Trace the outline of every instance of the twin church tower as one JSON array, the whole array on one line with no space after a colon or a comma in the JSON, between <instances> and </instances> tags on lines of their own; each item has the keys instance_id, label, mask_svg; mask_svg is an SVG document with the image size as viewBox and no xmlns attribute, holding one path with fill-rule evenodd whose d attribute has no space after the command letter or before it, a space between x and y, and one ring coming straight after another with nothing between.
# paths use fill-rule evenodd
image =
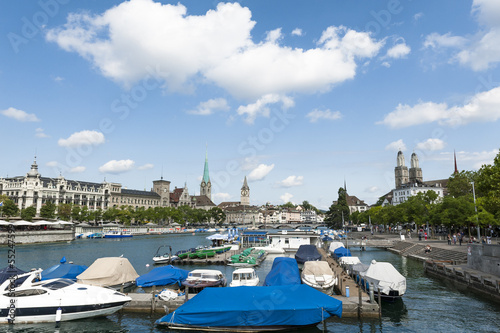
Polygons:
<instances>
[{"instance_id":1,"label":"twin church tower","mask_svg":"<svg viewBox=\"0 0 500 333\"><path fill-rule=\"evenodd\" d=\"M396 189L400 188L404 185L409 183L414 184L422 183L423 181L422 170L419 166L419 161L416 153L412 153L411 158L411 166L409 170L405 165L405 161L404 156L402 151L400 150L397 156L397 165L395 168L395 183Z\"/></svg>"}]
</instances>

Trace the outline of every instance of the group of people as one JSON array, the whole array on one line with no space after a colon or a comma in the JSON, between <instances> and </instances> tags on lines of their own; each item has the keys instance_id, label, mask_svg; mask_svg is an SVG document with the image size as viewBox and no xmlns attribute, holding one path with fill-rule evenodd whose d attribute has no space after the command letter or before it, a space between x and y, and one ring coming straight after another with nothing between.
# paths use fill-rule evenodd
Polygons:
<instances>
[{"instance_id":1,"label":"group of people","mask_svg":"<svg viewBox=\"0 0 500 333\"><path fill-rule=\"evenodd\" d=\"M451 245L453 241L453 245L456 245L458 239L459 245L462 245L463 240L464 236L463 232L457 232L459 233L455 233L452 235L448 234L447 238L448 242L448 245ZM473 239L473 237L470 238Z\"/></svg>"}]
</instances>

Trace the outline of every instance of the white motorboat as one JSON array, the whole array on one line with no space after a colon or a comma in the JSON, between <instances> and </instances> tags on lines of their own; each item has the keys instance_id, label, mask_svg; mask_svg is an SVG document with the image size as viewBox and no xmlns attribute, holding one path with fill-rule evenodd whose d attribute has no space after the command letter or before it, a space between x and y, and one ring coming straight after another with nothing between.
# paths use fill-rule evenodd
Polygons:
<instances>
[{"instance_id":1,"label":"white motorboat","mask_svg":"<svg viewBox=\"0 0 500 333\"><path fill-rule=\"evenodd\" d=\"M2 293L0 297L0 323L36 323L66 321L101 316L107 316L121 309L131 298L115 290L99 287L80 284L68 279L55 279L39 281L42 269L19 275L16 277L18 281L27 276L26 280L11 290L9 288L11 280L7 279L0 286Z\"/></svg>"},{"instance_id":2,"label":"white motorboat","mask_svg":"<svg viewBox=\"0 0 500 333\"><path fill-rule=\"evenodd\" d=\"M225 277L222 272L218 270L204 269L195 269L189 273L186 280L182 281L182 285L189 288L194 291L200 291L204 288L209 287L225 287L227 283Z\"/></svg>"},{"instance_id":3,"label":"white motorboat","mask_svg":"<svg viewBox=\"0 0 500 333\"><path fill-rule=\"evenodd\" d=\"M163 245L158 248L158 249L156 253L152 259L154 262L154 264L159 264L170 263L173 261L181 259L176 255L172 255L172 250L171 246L167 245Z\"/></svg>"},{"instance_id":4,"label":"white motorboat","mask_svg":"<svg viewBox=\"0 0 500 333\"><path fill-rule=\"evenodd\" d=\"M308 285L328 295L332 295L334 286L337 282L337 278L335 277L334 273L326 261L305 261L303 269L301 275L301 279L303 283Z\"/></svg>"},{"instance_id":5,"label":"white motorboat","mask_svg":"<svg viewBox=\"0 0 500 333\"><path fill-rule=\"evenodd\" d=\"M402 297L406 291L406 278L398 272L391 263L385 262L378 262L372 259L371 263L366 270L358 270L359 278L359 283L368 291L372 284L373 286L375 296L381 296L383 300L392 301Z\"/></svg>"},{"instance_id":6,"label":"white motorboat","mask_svg":"<svg viewBox=\"0 0 500 333\"><path fill-rule=\"evenodd\" d=\"M256 286L258 285L260 281L258 276L253 268L241 268L235 270L232 275L232 280L229 287L246 286Z\"/></svg>"},{"instance_id":7,"label":"white motorboat","mask_svg":"<svg viewBox=\"0 0 500 333\"><path fill-rule=\"evenodd\" d=\"M267 252L269 254L281 254L285 253L285 249L280 245L280 242L276 242L278 243L272 243L266 246L262 247L255 247L255 249L259 250L263 250Z\"/></svg>"}]
</instances>

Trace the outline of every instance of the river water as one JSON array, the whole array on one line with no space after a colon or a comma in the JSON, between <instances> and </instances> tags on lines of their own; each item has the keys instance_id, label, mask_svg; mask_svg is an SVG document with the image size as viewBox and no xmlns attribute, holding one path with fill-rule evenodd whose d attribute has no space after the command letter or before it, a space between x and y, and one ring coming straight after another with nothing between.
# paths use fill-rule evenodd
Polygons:
<instances>
[{"instance_id":1,"label":"river water","mask_svg":"<svg viewBox=\"0 0 500 333\"><path fill-rule=\"evenodd\" d=\"M372 260L391 262L407 279L407 292L402 302L391 304L383 303L382 319L330 318L326 321L326 325L320 324L316 327L297 331L310 333L326 331L333 332L500 332L500 304L492 302L484 297L458 290L449 283L428 276L424 274L421 262L399 256L383 249L369 248L365 251L352 250L352 256L359 256L362 262L367 264ZM16 245L16 266L24 270L35 268L47 268L58 263L64 255L68 261L89 266L99 257L123 256L129 259L139 275L145 274L153 268L152 257L160 245L171 245L174 251L211 243L204 238L209 234L168 234L137 236L126 239L83 239L65 243L26 245ZM140 313L118 313L107 317L61 323L60 328L55 328L55 324L0 326L0 332L31 332L35 333L56 332L170 332L165 329L154 325L155 320L162 316L158 314ZM272 264L273 256L268 256L264 262L256 269L262 283ZM208 268L221 270L230 279L234 267L213 265ZM0 259L5 261L0 267L7 267L7 246L0 248ZM201 266L180 266L188 271Z\"/></svg>"}]
</instances>

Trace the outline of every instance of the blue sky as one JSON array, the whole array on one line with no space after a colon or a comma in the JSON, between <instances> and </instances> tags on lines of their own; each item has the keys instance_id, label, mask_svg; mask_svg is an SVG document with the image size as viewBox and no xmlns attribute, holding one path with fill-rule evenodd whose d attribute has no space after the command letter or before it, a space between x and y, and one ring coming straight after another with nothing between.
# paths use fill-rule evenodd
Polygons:
<instances>
[{"instance_id":1,"label":"blue sky","mask_svg":"<svg viewBox=\"0 0 500 333\"><path fill-rule=\"evenodd\" d=\"M394 187L394 170L398 148L404 151L407 166L412 152L417 152L425 180L448 178L453 171L453 153L455 149L460 170L475 170L494 159L499 150L500 84L500 2L493 0L456 1L263 1L218 2L214 1L91 1L45 0L28 2L10 1L0 3L0 139L2 143L0 177L24 175L36 154L42 176L100 182L106 179L132 189L150 189L153 181L163 175L175 187L187 186L192 194L198 194L207 146L214 202L237 200L244 176L248 176L252 204L308 201L320 208L327 209L346 180L348 192L371 204Z\"/></svg>"}]
</instances>

